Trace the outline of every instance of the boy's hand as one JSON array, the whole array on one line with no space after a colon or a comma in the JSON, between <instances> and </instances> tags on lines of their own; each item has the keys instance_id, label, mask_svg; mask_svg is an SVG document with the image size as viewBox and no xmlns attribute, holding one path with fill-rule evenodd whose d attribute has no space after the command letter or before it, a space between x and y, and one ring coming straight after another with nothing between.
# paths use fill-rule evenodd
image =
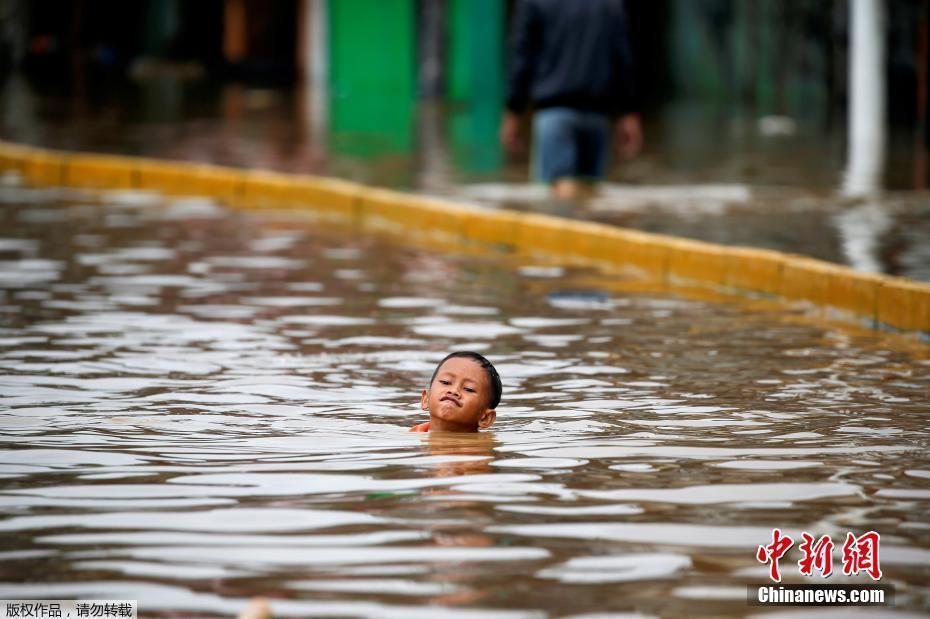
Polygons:
<instances>
[{"instance_id":1,"label":"boy's hand","mask_svg":"<svg viewBox=\"0 0 930 619\"><path fill-rule=\"evenodd\" d=\"M517 153L523 151L523 143L520 134L521 116L508 110L503 115L499 136L502 146L508 151Z\"/></svg>"},{"instance_id":2,"label":"boy's hand","mask_svg":"<svg viewBox=\"0 0 930 619\"><path fill-rule=\"evenodd\" d=\"M629 159L637 155L641 149L643 140L639 114L631 113L621 116L616 120L615 127L616 146L620 159Z\"/></svg>"}]
</instances>

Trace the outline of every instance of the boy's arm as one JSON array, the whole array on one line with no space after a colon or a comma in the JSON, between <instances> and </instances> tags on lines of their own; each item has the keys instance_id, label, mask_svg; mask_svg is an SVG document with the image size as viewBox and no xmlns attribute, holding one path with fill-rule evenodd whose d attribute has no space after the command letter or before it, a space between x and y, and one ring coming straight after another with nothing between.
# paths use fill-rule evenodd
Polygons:
<instances>
[{"instance_id":1,"label":"boy's arm","mask_svg":"<svg viewBox=\"0 0 930 619\"><path fill-rule=\"evenodd\" d=\"M414 426L409 430L412 432L430 432L430 421L424 423L418 424Z\"/></svg>"}]
</instances>

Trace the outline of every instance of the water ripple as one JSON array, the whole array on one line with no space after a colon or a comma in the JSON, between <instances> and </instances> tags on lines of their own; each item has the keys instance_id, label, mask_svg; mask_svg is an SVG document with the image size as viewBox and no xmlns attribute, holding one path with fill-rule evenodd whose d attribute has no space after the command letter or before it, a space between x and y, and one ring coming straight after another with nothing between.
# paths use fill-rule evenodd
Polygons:
<instances>
[{"instance_id":1,"label":"water ripple","mask_svg":"<svg viewBox=\"0 0 930 619\"><path fill-rule=\"evenodd\" d=\"M927 395L930 391L930 347L892 334L840 329L767 301L681 296L590 269L450 246L441 254L281 212L228 210L213 200L121 192L106 194L0 187L0 428L0 534L4 545L0 597L138 599L144 616L236 615L256 595L268 596L276 616L466 617L585 616L607 609L679 617L701 598L714 616L745 616L745 585L766 582L755 552L777 526L797 540L802 531L835 536L874 529L882 534L883 582L896 585L900 610L921 610L930 592ZM483 351L495 362L505 386L496 424L487 432L466 436L409 433L410 426L428 419L418 400L438 360L457 346Z\"/></svg>"}]
</instances>

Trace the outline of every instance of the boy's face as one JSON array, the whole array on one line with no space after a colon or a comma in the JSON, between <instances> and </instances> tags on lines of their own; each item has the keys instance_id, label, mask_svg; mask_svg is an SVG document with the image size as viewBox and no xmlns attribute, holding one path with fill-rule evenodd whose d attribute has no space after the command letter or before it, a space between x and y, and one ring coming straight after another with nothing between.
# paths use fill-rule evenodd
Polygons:
<instances>
[{"instance_id":1,"label":"boy's face","mask_svg":"<svg viewBox=\"0 0 930 619\"><path fill-rule=\"evenodd\" d=\"M496 411L487 407L490 400L490 384L486 371L476 362L471 359L462 357L453 357L445 362L439 369L429 390L424 390L421 397L421 409L429 411L431 420L431 430L459 432L473 432L490 426L496 418Z\"/></svg>"}]
</instances>

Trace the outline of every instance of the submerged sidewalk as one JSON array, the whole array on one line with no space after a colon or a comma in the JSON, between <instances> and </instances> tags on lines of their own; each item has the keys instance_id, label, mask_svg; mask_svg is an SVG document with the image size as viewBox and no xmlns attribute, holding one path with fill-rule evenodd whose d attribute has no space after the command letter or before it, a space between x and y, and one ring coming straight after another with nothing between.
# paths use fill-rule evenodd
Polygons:
<instances>
[{"instance_id":1,"label":"submerged sidewalk","mask_svg":"<svg viewBox=\"0 0 930 619\"><path fill-rule=\"evenodd\" d=\"M427 235L435 239L469 243L623 270L666 285L698 285L733 294L761 295L809 303L831 314L835 311L875 328L888 328L930 336L930 285L901 278L868 274L805 257L751 248L730 247L550 216L479 208L331 179L125 157L66 153L0 143L0 169L16 171L30 183L104 189L144 189L176 194L212 196L236 207L306 208L374 230Z\"/></svg>"},{"instance_id":2,"label":"submerged sidewalk","mask_svg":"<svg viewBox=\"0 0 930 619\"><path fill-rule=\"evenodd\" d=\"M491 105L463 107L421 102L410 105L410 117L397 127L349 118L325 97L311 90L262 88L160 79L127 85L123 90L81 98L32 85L14 75L0 94L0 139L46 148L137 156L331 177L499 208L538 212L546 196L546 188L526 183L527 157L504 158L497 143L496 122L500 110ZM571 217L721 244L778 250L851 266L858 271L887 273L930 282L930 194L915 177L913 135L890 135L886 192L870 200L851 201L838 196L843 166L844 139L842 123L819 124L813 119L798 119L794 133L771 135L750 110L726 110L726 114L694 104L673 103L649 113L644 154L615 170L600 197Z\"/></svg>"}]
</instances>

